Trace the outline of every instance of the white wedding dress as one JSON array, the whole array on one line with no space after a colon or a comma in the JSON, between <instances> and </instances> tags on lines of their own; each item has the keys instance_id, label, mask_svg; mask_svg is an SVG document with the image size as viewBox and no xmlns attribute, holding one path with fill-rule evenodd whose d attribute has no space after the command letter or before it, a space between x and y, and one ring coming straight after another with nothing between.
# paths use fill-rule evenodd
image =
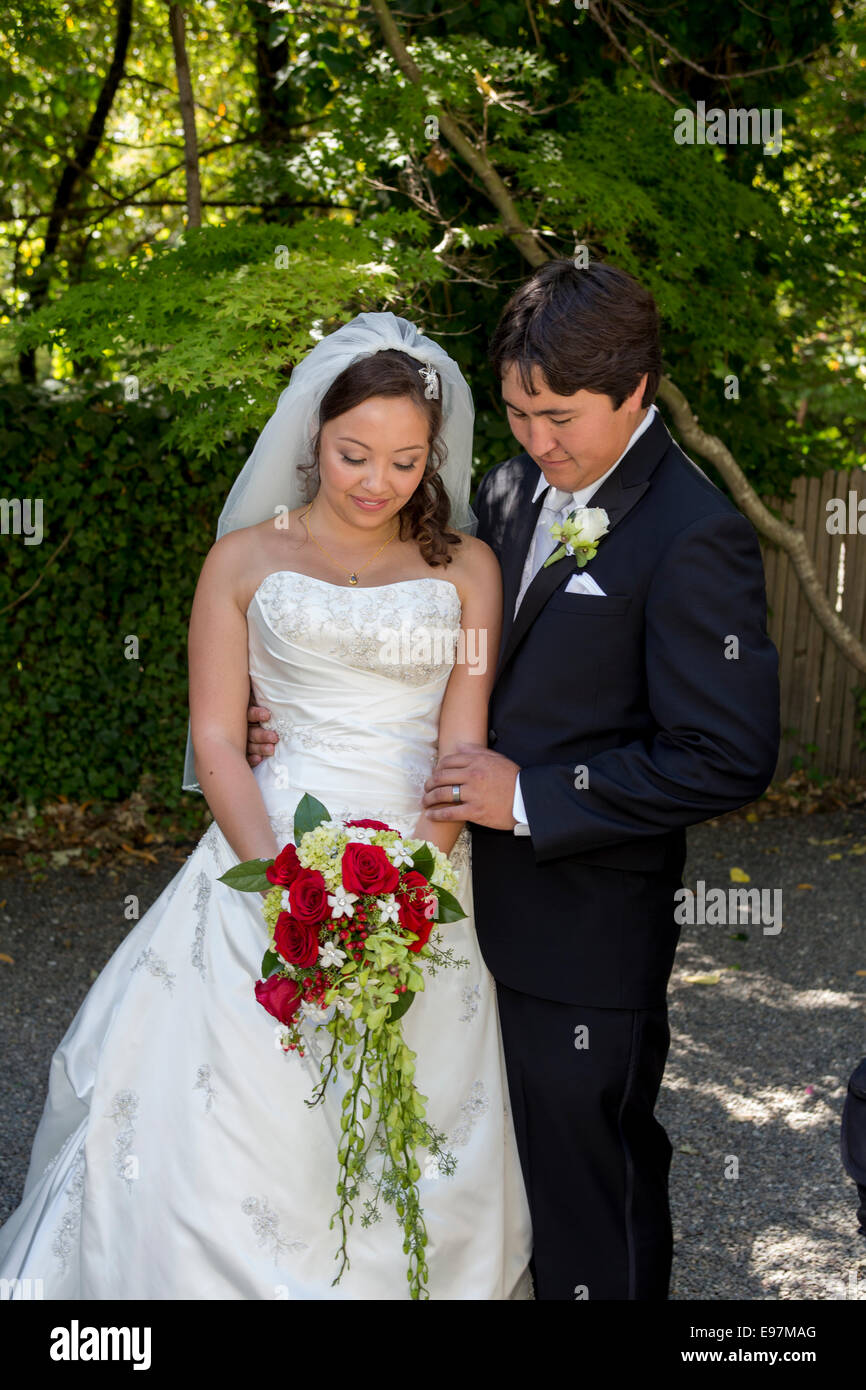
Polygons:
<instances>
[{"instance_id":1,"label":"white wedding dress","mask_svg":"<svg viewBox=\"0 0 866 1390\"><path fill-rule=\"evenodd\" d=\"M214 822L177 874L123 942L95 981L52 1059L48 1097L35 1139L22 1202L0 1232L0 1279L42 1281L37 1296L54 1299L408 1299L402 1230L392 1206L383 1205L381 1222L363 1228L359 1202L349 1238L350 1267L335 1287L337 1143L344 1085L330 1086L325 1104L307 1108L323 1048L311 1024L306 1058L278 1049L274 1022L253 996L267 939L258 895L243 894L216 881L237 859ZM293 810L304 791L316 796L335 815L378 818L411 834L435 753L438 714L454 655L443 635L458 628L461 602L452 582L432 577L371 588L346 588L283 570L264 579L248 607L250 672L257 701L269 708L281 741L254 772L280 845L291 837ZM404 1036L417 1054L416 1083L428 1099L427 1114L458 1162L452 1175L441 1174L423 1150L419 1155L431 1299L532 1299L530 1220L510 1115L493 980L482 961L473 926L468 840L465 830L452 854L468 919L442 927L445 943L470 966L438 972L404 1017ZM11 1283L5 1297L28 1296Z\"/></svg>"}]
</instances>

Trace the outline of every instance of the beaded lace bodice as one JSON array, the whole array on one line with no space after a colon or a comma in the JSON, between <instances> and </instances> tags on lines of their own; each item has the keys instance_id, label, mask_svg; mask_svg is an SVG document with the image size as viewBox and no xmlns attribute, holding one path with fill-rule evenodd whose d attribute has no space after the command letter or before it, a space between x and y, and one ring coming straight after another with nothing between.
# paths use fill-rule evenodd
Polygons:
<instances>
[{"instance_id":1,"label":"beaded lace bodice","mask_svg":"<svg viewBox=\"0 0 866 1390\"><path fill-rule=\"evenodd\" d=\"M424 577L375 587L344 587L291 571L277 571L264 578L248 606L249 666L255 699L272 712L267 727L274 727L280 736L275 753L254 769L270 815L280 818L293 809L303 791L316 796L331 809L375 816L377 810L406 818L417 815L424 782L435 762L440 705L458 652L461 605L456 587L448 580Z\"/></svg>"}]
</instances>

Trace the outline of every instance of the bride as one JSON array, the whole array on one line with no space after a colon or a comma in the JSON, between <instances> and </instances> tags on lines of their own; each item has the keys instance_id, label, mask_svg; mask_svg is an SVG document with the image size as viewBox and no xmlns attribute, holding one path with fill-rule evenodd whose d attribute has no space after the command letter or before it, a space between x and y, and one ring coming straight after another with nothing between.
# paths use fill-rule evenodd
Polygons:
<instances>
[{"instance_id":1,"label":"bride","mask_svg":"<svg viewBox=\"0 0 866 1390\"><path fill-rule=\"evenodd\" d=\"M368 312L322 340L296 369L227 501L196 589L189 627L190 721L184 786L202 789L215 820L187 861L113 955L88 994L52 1058L48 1097L35 1139L22 1202L0 1232L0 1279L41 1281L42 1296L54 1299L397 1299L409 1297L401 1225L390 1206L378 1223L349 1231L349 1267L335 1286L335 1211L341 1089L330 1085L323 1105L308 1108L323 1048L311 1022L305 1054L285 1053L253 991L268 938L257 894L240 894L218 880L238 861L273 857L293 836L293 812L305 792L321 800L334 817L374 818L440 846L459 873L459 899L469 917L441 927L442 943L467 964L430 975L402 1022L429 1117L456 1161L445 1170L419 1154L430 1298L489 1300L531 1298L529 1216L510 1115L493 980L484 966L474 933L467 830L428 820L421 810L423 785L437 757L464 742L484 743L502 607L498 566L488 547L467 533L473 411L469 390L452 358L403 319ZM249 696L280 736L274 755L251 769L245 758Z\"/></svg>"}]
</instances>

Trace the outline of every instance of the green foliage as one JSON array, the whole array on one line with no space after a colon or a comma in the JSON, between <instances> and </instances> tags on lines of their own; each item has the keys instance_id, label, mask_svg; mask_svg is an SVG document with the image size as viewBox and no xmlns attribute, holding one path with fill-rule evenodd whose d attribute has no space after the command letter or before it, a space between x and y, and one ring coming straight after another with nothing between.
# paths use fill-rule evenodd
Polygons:
<instances>
[{"instance_id":1,"label":"green foliage","mask_svg":"<svg viewBox=\"0 0 866 1390\"><path fill-rule=\"evenodd\" d=\"M866 687L858 686L852 687L852 693L855 703L855 719L858 735L858 749L866 752Z\"/></svg>"},{"instance_id":2,"label":"green foliage","mask_svg":"<svg viewBox=\"0 0 866 1390\"><path fill-rule=\"evenodd\" d=\"M414 285L443 278L446 270L422 244L427 232L419 215L411 212L385 214L359 228L314 218L289 226L238 223L187 231L177 245L162 244L67 290L61 298L7 329L7 343L17 351L48 341L72 357L99 352L109 367L134 375L138 391L166 387L175 394L165 442L191 456L211 457L245 430L262 428L294 363L312 347L317 335L365 308L382 308L411 298Z\"/></svg>"},{"instance_id":3,"label":"green foliage","mask_svg":"<svg viewBox=\"0 0 866 1390\"><path fill-rule=\"evenodd\" d=\"M180 792L188 713L186 631L197 574L214 537L219 509L252 440L238 441L210 465L175 453L165 443L168 412L159 397L129 403L116 386L54 398L45 390L8 387L0 400L0 452L5 460L3 496L42 499L44 538L39 545L26 545L23 536L4 535L0 588L4 688L0 714L0 802L8 803L23 792L36 803L62 794L76 801L121 799L137 788L144 775L169 810L190 799ZM132 635L138 639L138 658L127 658Z\"/></svg>"},{"instance_id":4,"label":"green foliage","mask_svg":"<svg viewBox=\"0 0 866 1390\"><path fill-rule=\"evenodd\" d=\"M856 466L866 453L866 360L863 349L866 6L846 0L767 0L757 8L720 1L669 7L603 7L616 41L583 9L550 0L403 1L392 10L427 84L422 92L398 70L369 11L356 4L185 6L203 193L203 228L186 229L184 167L173 56L164 0L135 0L132 42L102 142L59 217L57 251L44 256L50 214L93 117L113 51L117 8L106 0L10 0L0 20L0 372L7 382L0 408L5 496L43 498L46 538L38 547L4 535L0 588L7 680L0 716L0 796L124 797L150 772L167 807L178 805L186 719L186 627L194 584L226 493L297 361L319 337L360 310L389 308L414 320L458 359L476 399L475 463L478 474L515 451L485 351L505 299L527 273L478 175L430 132L431 107L443 101L470 141L485 150L525 218L554 254L570 256L578 244L631 270L654 291L663 314L665 365L706 428L724 439L761 493L784 495L795 475ZM755 147L675 146L674 108L706 104L784 109L784 152L772 159ZM54 392L19 386L19 355L30 349ZM125 659L125 635L139 636L139 659ZM739 382L739 400L724 394L731 375Z\"/></svg>"}]
</instances>

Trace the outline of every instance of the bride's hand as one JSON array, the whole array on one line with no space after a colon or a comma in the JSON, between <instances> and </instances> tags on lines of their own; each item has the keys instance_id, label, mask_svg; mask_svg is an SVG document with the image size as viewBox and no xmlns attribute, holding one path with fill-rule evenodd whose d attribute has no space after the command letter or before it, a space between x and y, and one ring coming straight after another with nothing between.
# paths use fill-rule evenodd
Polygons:
<instances>
[{"instance_id":1,"label":"bride's hand","mask_svg":"<svg viewBox=\"0 0 866 1390\"><path fill-rule=\"evenodd\" d=\"M278 733L274 730L263 729L260 722L271 718L269 709L251 703L247 710L247 740L246 757L250 767L255 767L265 758L272 756L274 752L274 746L279 739Z\"/></svg>"},{"instance_id":2,"label":"bride's hand","mask_svg":"<svg viewBox=\"0 0 866 1390\"><path fill-rule=\"evenodd\" d=\"M420 817L412 834L414 838L425 840L434 844L446 855L450 854L462 828L464 823L460 822L440 822L432 821L425 812Z\"/></svg>"}]
</instances>

